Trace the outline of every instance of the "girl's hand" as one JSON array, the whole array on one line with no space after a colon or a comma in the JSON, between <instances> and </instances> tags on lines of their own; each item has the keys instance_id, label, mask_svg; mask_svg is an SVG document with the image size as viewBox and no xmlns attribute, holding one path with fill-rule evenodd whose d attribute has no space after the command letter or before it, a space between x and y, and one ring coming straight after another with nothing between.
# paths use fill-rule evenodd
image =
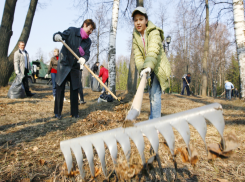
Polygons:
<instances>
[{"instance_id":1,"label":"girl's hand","mask_svg":"<svg viewBox=\"0 0 245 182\"><path fill-rule=\"evenodd\" d=\"M145 68L145 69L141 71L140 76L140 78L142 78L144 74L150 73L149 74L151 73L151 68L149 67L147 68Z\"/></svg>"}]
</instances>

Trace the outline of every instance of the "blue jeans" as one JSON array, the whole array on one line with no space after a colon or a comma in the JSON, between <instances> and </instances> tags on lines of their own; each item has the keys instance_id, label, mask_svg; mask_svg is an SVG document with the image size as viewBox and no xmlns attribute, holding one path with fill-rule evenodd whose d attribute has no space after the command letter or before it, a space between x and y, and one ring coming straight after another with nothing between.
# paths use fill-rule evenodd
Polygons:
<instances>
[{"instance_id":1,"label":"blue jeans","mask_svg":"<svg viewBox=\"0 0 245 182\"><path fill-rule=\"evenodd\" d=\"M226 89L226 97L227 99L231 99L231 90L230 89Z\"/></svg>"},{"instance_id":2,"label":"blue jeans","mask_svg":"<svg viewBox=\"0 0 245 182\"><path fill-rule=\"evenodd\" d=\"M108 78L104 84L108 87ZM103 86L102 91L105 92L105 88Z\"/></svg>"},{"instance_id":3,"label":"blue jeans","mask_svg":"<svg viewBox=\"0 0 245 182\"><path fill-rule=\"evenodd\" d=\"M187 91L187 96L190 96L190 92L189 87L187 84L188 83L183 82L183 87L181 93L181 95L184 95L184 91L185 87Z\"/></svg>"},{"instance_id":4,"label":"blue jeans","mask_svg":"<svg viewBox=\"0 0 245 182\"><path fill-rule=\"evenodd\" d=\"M57 95L56 94L56 85L55 81L56 77L56 73L51 73L52 84L53 88L53 96Z\"/></svg>"},{"instance_id":5,"label":"blue jeans","mask_svg":"<svg viewBox=\"0 0 245 182\"><path fill-rule=\"evenodd\" d=\"M151 86L149 91L150 105L150 115L149 119L152 119L161 117L161 96L162 92L160 84L156 76L153 71L153 73L151 75Z\"/></svg>"}]
</instances>

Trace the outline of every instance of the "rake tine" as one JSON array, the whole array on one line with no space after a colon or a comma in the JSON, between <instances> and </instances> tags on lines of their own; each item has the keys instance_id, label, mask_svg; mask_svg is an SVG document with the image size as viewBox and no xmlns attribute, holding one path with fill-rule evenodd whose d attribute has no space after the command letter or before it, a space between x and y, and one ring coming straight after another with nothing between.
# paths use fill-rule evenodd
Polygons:
<instances>
[{"instance_id":1,"label":"rake tine","mask_svg":"<svg viewBox=\"0 0 245 182\"><path fill-rule=\"evenodd\" d=\"M68 140L64 141L61 141L60 143L60 147L65 159L67 165L68 173L70 173L72 166L72 157L70 147L70 141Z\"/></svg>"},{"instance_id":2,"label":"rake tine","mask_svg":"<svg viewBox=\"0 0 245 182\"><path fill-rule=\"evenodd\" d=\"M144 141L143 137L141 133L138 129L134 130L136 129L132 127L128 128L125 129L125 134L126 132L128 136L132 139L136 146L140 154L143 164L145 164L144 149Z\"/></svg>"},{"instance_id":3,"label":"rake tine","mask_svg":"<svg viewBox=\"0 0 245 182\"><path fill-rule=\"evenodd\" d=\"M71 146L72 151L73 151L76 158L76 160L78 164L79 170L83 180L85 178L85 174L83 168L83 156L82 152L81 147L80 145L74 142L73 143Z\"/></svg>"},{"instance_id":4,"label":"rake tine","mask_svg":"<svg viewBox=\"0 0 245 182\"><path fill-rule=\"evenodd\" d=\"M95 174L94 169L94 160L93 162L94 158L92 144L89 140L83 140L79 142L81 143L80 144L82 147L88 160L88 161L90 168L91 175L94 177Z\"/></svg>"},{"instance_id":5,"label":"rake tine","mask_svg":"<svg viewBox=\"0 0 245 182\"><path fill-rule=\"evenodd\" d=\"M115 136L115 137L120 144L124 152L124 156L125 155L128 162L129 163L130 156L130 152L131 148L129 139L128 135L127 135L124 133L117 133Z\"/></svg>"},{"instance_id":6,"label":"rake tine","mask_svg":"<svg viewBox=\"0 0 245 182\"><path fill-rule=\"evenodd\" d=\"M197 130L201 137L205 145L206 150L207 152L207 147L206 143L205 138L207 131L207 127L205 119L200 115L196 115L198 116L189 117L187 120L188 124L189 123Z\"/></svg>"},{"instance_id":7,"label":"rake tine","mask_svg":"<svg viewBox=\"0 0 245 182\"><path fill-rule=\"evenodd\" d=\"M114 168L117 163L117 159L116 161L117 157L117 143L116 139L112 136L106 136L108 137L104 137L103 139L107 146L109 150L113 161L114 166Z\"/></svg>"},{"instance_id":8,"label":"rake tine","mask_svg":"<svg viewBox=\"0 0 245 182\"><path fill-rule=\"evenodd\" d=\"M179 118L175 120L170 122L170 123L180 134L184 140L188 149L188 152L191 157L191 151L189 147L190 137L190 132L188 124L185 119L181 119Z\"/></svg>"},{"instance_id":9,"label":"rake tine","mask_svg":"<svg viewBox=\"0 0 245 182\"><path fill-rule=\"evenodd\" d=\"M154 126L151 126L147 127L142 127L141 131L143 132L141 133L144 133L150 142L152 147L153 147L155 153L157 154L158 152L159 144L159 140L157 132Z\"/></svg>"}]
</instances>

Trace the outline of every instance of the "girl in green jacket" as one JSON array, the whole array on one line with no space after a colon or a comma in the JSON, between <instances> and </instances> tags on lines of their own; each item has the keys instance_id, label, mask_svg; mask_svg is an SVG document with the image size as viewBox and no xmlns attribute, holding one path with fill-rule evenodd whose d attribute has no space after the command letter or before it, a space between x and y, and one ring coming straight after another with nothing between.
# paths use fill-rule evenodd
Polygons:
<instances>
[{"instance_id":1,"label":"girl in green jacket","mask_svg":"<svg viewBox=\"0 0 245 182\"><path fill-rule=\"evenodd\" d=\"M164 39L163 32L160 28L156 27L151 21L148 21L148 17L145 8L141 7L137 7L133 12L132 15L135 27L133 35L133 46L135 58L135 62L138 70L141 78L145 72L150 75L150 88L149 92L150 104L150 115L149 119L161 117L161 94L168 86L168 81L170 74L170 65L168 60L165 54L162 43Z\"/></svg>"}]
</instances>

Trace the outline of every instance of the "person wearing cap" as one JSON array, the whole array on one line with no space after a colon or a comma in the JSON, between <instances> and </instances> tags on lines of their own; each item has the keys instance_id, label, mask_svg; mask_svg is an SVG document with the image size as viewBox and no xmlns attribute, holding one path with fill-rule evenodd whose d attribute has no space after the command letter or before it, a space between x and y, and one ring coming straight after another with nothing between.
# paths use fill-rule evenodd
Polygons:
<instances>
[{"instance_id":1,"label":"person wearing cap","mask_svg":"<svg viewBox=\"0 0 245 182\"><path fill-rule=\"evenodd\" d=\"M133 34L133 47L135 59L136 66L139 72L141 78L145 73L149 75L149 79L148 83L150 84L149 96L150 100L150 114L149 119L153 119L156 118L161 117L161 94L168 86L168 80L170 76L171 69L170 68L170 64L168 60L164 51L162 43L164 40L163 30L156 26L150 21L148 20L148 16L145 8L141 7L137 7L132 14L133 19L135 28Z\"/></svg>"},{"instance_id":2,"label":"person wearing cap","mask_svg":"<svg viewBox=\"0 0 245 182\"><path fill-rule=\"evenodd\" d=\"M231 100L231 90L234 89L234 85L230 82L227 80L225 82L226 98L230 100Z\"/></svg>"}]
</instances>

